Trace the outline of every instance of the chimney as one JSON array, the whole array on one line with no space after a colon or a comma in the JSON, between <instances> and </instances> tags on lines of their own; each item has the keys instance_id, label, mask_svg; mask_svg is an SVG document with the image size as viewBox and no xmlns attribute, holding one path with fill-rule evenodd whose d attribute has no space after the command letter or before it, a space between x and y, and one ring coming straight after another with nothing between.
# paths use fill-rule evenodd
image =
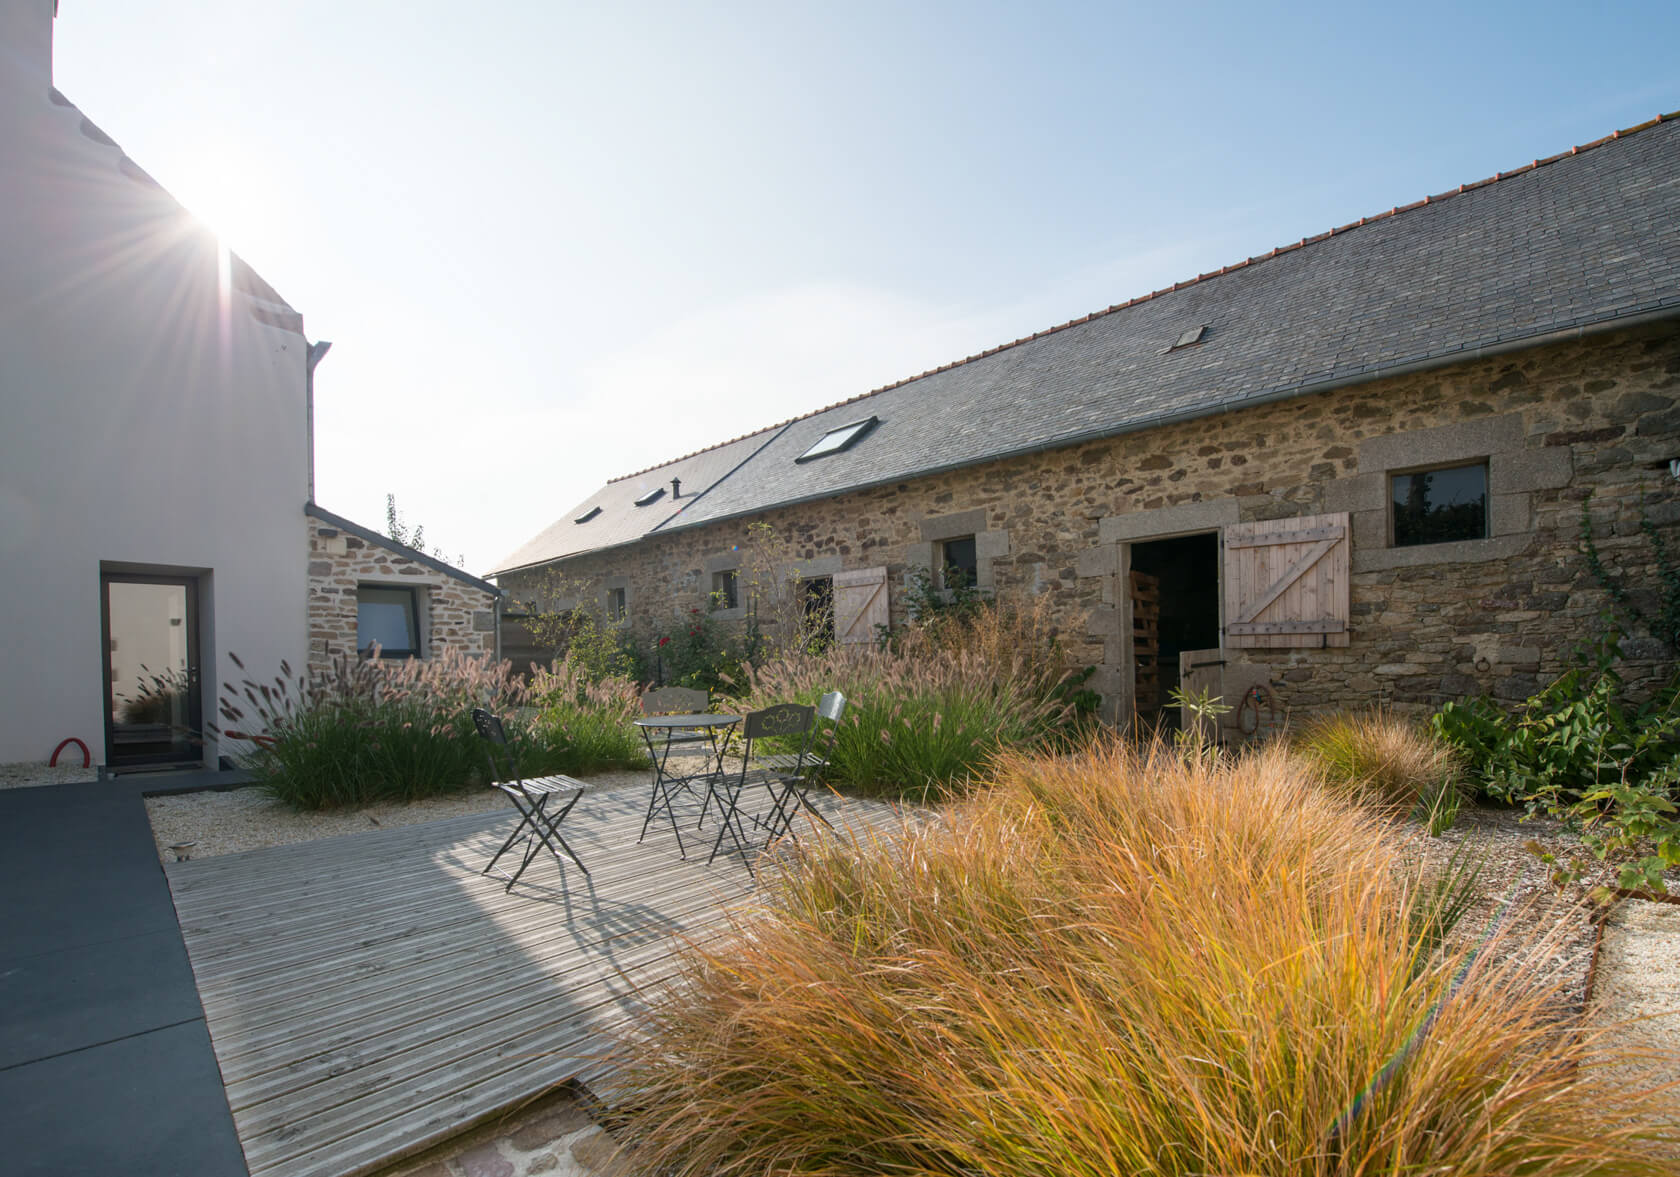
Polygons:
<instances>
[{"instance_id":1,"label":"chimney","mask_svg":"<svg viewBox=\"0 0 1680 1177\"><path fill-rule=\"evenodd\" d=\"M680 498L680 478L672 478L671 483L673 500Z\"/></svg>"},{"instance_id":2,"label":"chimney","mask_svg":"<svg viewBox=\"0 0 1680 1177\"><path fill-rule=\"evenodd\" d=\"M57 0L0 0L0 68L15 77L46 88L52 84L52 58L53 24L57 10Z\"/></svg>"}]
</instances>

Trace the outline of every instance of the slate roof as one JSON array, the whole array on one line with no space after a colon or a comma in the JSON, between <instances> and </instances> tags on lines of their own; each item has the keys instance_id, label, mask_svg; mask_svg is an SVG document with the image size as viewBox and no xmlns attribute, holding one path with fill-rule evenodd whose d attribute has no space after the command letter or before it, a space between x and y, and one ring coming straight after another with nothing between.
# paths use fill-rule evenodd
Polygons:
<instances>
[{"instance_id":1,"label":"slate roof","mask_svg":"<svg viewBox=\"0 0 1680 1177\"><path fill-rule=\"evenodd\" d=\"M1507 173L1321 234L755 434L752 456L656 527L667 532L948 469L1301 395L1431 362L1448 362L1550 335L1680 312L1680 113ZM826 432L871 414L882 423L848 451L802 464L793 460ZM537 540L524 549L533 563L588 549L544 554ZM1206 325L1203 341L1173 350L1183 332ZM619 531L600 548L636 538Z\"/></svg>"},{"instance_id":2,"label":"slate roof","mask_svg":"<svg viewBox=\"0 0 1680 1177\"><path fill-rule=\"evenodd\" d=\"M786 427L780 425L614 480L499 562L492 575L547 563L571 555L632 542L644 536L697 501L699 495L728 476ZM639 508L634 502L662 488L664 493L655 501ZM681 481L681 498L673 501L671 479ZM578 523L597 507L600 513Z\"/></svg>"},{"instance_id":3,"label":"slate roof","mask_svg":"<svg viewBox=\"0 0 1680 1177\"><path fill-rule=\"evenodd\" d=\"M497 597L505 596L505 590L431 555L401 543L309 501L304 504L305 514L362 540L384 548L419 564L444 574L458 581Z\"/></svg>"}]
</instances>

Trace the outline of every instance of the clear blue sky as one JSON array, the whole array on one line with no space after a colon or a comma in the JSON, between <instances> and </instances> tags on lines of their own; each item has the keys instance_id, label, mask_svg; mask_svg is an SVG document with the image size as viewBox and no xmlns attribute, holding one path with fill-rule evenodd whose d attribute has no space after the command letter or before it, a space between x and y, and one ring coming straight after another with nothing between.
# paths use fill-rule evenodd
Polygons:
<instances>
[{"instance_id":1,"label":"clear blue sky","mask_svg":"<svg viewBox=\"0 0 1680 1177\"><path fill-rule=\"evenodd\" d=\"M607 480L1342 223L1503 170L1680 107L1680 3L1323 5L1163 4L444 3L439 0L62 0L56 28L57 85L304 313L309 336L334 341L317 381L317 497L325 507L379 527L388 490L427 537L480 573Z\"/></svg>"}]
</instances>

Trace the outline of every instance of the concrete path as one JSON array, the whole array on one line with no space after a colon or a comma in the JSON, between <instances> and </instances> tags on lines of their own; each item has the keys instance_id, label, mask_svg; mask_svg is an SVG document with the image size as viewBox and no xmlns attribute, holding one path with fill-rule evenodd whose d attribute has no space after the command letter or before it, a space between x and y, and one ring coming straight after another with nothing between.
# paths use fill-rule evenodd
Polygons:
<instances>
[{"instance_id":1,"label":"concrete path","mask_svg":"<svg viewBox=\"0 0 1680 1177\"><path fill-rule=\"evenodd\" d=\"M128 1176L246 1177L247 1173L171 899L142 801L143 794L224 786L240 779L236 774L199 773L169 777L139 775L103 782L0 790L0 1137L5 1143L0 1164L11 1177L54 1177L74 1173L120 1173Z\"/></svg>"}]
</instances>

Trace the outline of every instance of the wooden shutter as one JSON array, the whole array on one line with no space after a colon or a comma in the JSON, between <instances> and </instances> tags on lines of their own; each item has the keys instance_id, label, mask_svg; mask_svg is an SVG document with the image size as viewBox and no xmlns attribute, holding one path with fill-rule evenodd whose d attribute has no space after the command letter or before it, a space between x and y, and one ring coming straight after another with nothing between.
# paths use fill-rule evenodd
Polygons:
<instances>
[{"instance_id":1,"label":"wooden shutter","mask_svg":"<svg viewBox=\"0 0 1680 1177\"><path fill-rule=\"evenodd\" d=\"M868 643L877 639L877 625L884 629L889 624L887 570L884 566L860 571L835 573L832 578L836 641L841 644Z\"/></svg>"},{"instance_id":2,"label":"wooden shutter","mask_svg":"<svg viewBox=\"0 0 1680 1177\"><path fill-rule=\"evenodd\" d=\"M1341 513L1227 525L1223 538L1224 560L1225 643L1228 648L1345 646L1349 644L1349 514Z\"/></svg>"}]
</instances>

